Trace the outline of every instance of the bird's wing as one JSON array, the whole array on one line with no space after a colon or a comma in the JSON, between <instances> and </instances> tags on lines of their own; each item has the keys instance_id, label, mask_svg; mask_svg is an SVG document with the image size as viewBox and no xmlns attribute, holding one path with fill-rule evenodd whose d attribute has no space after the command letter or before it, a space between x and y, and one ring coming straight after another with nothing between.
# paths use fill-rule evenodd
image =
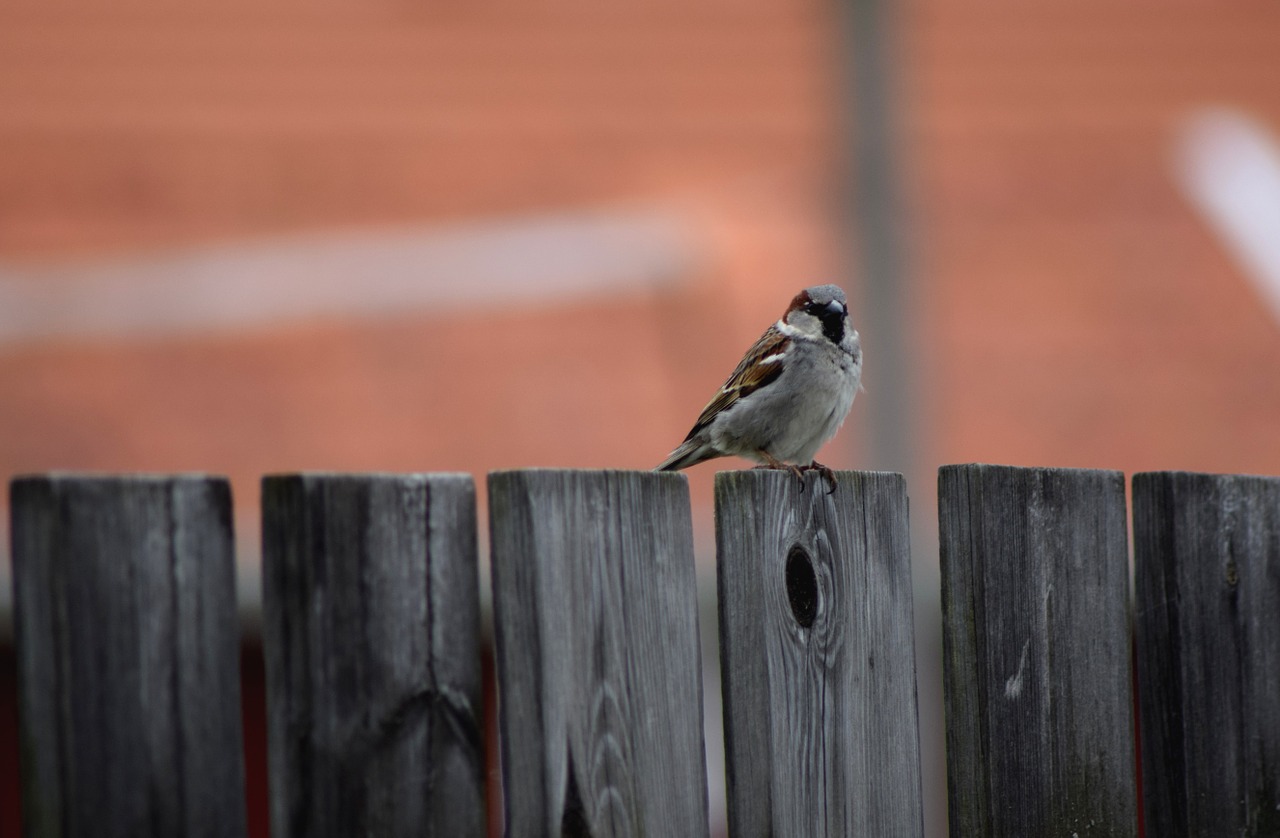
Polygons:
<instances>
[{"instance_id":1,"label":"bird's wing","mask_svg":"<svg viewBox=\"0 0 1280 838\"><path fill-rule=\"evenodd\" d=\"M779 377L784 369L780 361L792 340L771 326L747 352L728 379L702 411L685 440L691 439L710 424L719 413L730 408L740 399L771 383Z\"/></svg>"}]
</instances>

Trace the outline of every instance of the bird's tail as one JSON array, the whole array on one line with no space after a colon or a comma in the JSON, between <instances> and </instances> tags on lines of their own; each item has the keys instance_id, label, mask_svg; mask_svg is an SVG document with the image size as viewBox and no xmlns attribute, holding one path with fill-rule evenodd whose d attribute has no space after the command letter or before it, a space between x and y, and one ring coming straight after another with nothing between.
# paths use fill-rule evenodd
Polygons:
<instances>
[{"instance_id":1,"label":"bird's tail","mask_svg":"<svg viewBox=\"0 0 1280 838\"><path fill-rule=\"evenodd\" d=\"M717 452L709 445L698 439L694 438L687 440L676 449L661 463L653 471L674 471L686 468L717 456Z\"/></svg>"}]
</instances>

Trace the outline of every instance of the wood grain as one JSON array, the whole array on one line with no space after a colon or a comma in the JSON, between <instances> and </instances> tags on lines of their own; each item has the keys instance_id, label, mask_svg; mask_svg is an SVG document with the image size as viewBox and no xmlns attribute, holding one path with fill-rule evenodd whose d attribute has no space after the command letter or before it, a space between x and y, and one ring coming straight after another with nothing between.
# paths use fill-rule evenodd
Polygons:
<instances>
[{"instance_id":1,"label":"wood grain","mask_svg":"<svg viewBox=\"0 0 1280 838\"><path fill-rule=\"evenodd\" d=\"M919 836L923 830L915 679L907 495L901 474L840 471L833 495L816 475L808 475L803 488L789 472L752 471L718 473L716 485L717 541L730 834L736 836Z\"/></svg>"},{"instance_id":2,"label":"wood grain","mask_svg":"<svg viewBox=\"0 0 1280 838\"><path fill-rule=\"evenodd\" d=\"M29 836L120 836L243 836L246 830L230 487L226 480L199 476L141 477L55 475L18 478L11 485L16 644L19 681L24 833Z\"/></svg>"},{"instance_id":3,"label":"wood grain","mask_svg":"<svg viewBox=\"0 0 1280 838\"><path fill-rule=\"evenodd\" d=\"M1280 836L1280 478L1164 472L1134 475L1133 481L1137 638L1145 823L1149 835L1240 836Z\"/></svg>"},{"instance_id":4,"label":"wood grain","mask_svg":"<svg viewBox=\"0 0 1280 838\"><path fill-rule=\"evenodd\" d=\"M944 668L950 832L952 836L1134 836L1137 832L1124 482L1120 472L962 465L942 467L939 476L940 540L943 584Z\"/></svg>"},{"instance_id":5,"label":"wood grain","mask_svg":"<svg viewBox=\"0 0 1280 838\"><path fill-rule=\"evenodd\" d=\"M272 835L317 837L418 835L463 838L485 834L479 621L474 484L467 475L307 475L276 475L263 480L264 652L266 662Z\"/></svg>"},{"instance_id":6,"label":"wood grain","mask_svg":"<svg viewBox=\"0 0 1280 838\"><path fill-rule=\"evenodd\" d=\"M530 470L493 473L489 479L494 608L499 670L507 835L511 838L530 836L706 836L708 828L695 579L687 482L682 475L643 472Z\"/></svg>"}]
</instances>

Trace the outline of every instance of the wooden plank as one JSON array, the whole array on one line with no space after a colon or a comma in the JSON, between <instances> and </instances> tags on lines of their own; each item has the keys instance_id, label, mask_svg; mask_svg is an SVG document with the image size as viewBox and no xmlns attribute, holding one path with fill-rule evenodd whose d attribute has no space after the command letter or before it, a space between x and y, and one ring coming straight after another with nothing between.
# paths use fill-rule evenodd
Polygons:
<instances>
[{"instance_id":1,"label":"wooden plank","mask_svg":"<svg viewBox=\"0 0 1280 838\"><path fill-rule=\"evenodd\" d=\"M1134 836L1137 832L1124 482L1120 472L963 465L940 469L939 494L950 834L954 836Z\"/></svg>"},{"instance_id":2,"label":"wooden plank","mask_svg":"<svg viewBox=\"0 0 1280 838\"><path fill-rule=\"evenodd\" d=\"M350 475L308 474L271 476L263 480L264 644L268 694L268 723L272 834L276 836L479 836L485 834L480 653L474 483L468 475Z\"/></svg>"},{"instance_id":3,"label":"wooden plank","mask_svg":"<svg viewBox=\"0 0 1280 838\"><path fill-rule=\"evenodd\" d=\"M244 836L246 829L230 485L224 479L199 476L162 477L49 475L17 478L11 485L16 644L19 685L24 834L31 836Z\"/></svg>"},{"instance_id":4,"label":"wooden plank","mask_svg":"<svg viewBox=\"0 0 1280 838\"><path fill-rule=\"evenodd\" d=\"M529 470L493 473L489 479L494 605L500 690L507 836L706 836L708 826L695 577L687 480L681 475L644 472Z\"/></svg>"},{"instance_id":5,"label":"wooden plank","mask_svg":"<svg viewBox=\"0 0 1280 838\"><path fill-rule=\"evenodd\" d=\"M790 473L754 470L718 473L716 484L718 572L730 835L736 836L902 836L923 834L915 676L907 494L901 474L840 471L832 495L817 475L809 475L803 487Z\"/></svg>"},{"instance_id":6,"label":"wooden plank","mask_svg":"<svg viewBox=\"0 0 1280 838\"><path fill-rule=\"evenodd\" d=\"M1137 641L1145 823L1148 835L1241 836L1280 836L1280 478L1164 472L1133 476Z\"/></svg>"}]
</instances>

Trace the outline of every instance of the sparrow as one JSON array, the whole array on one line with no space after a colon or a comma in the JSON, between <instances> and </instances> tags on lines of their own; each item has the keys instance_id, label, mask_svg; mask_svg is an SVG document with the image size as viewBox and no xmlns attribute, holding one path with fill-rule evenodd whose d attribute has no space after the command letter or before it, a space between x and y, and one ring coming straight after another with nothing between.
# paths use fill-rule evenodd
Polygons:
<instances>
[{"instance_id":1,"label":"sparrow","mask_svg":"<svg viewBox=\"0 0 1280 838\"><path fill-rule=\"evenodd\" d=\"M783 316L762 334L704 409L682 443L654 471L680 470L710 459L733 455L755 460L767 468L787 469L803 481L803 471L818 470L834 492L835 478L832 470L813 459L818 449L835 435L848 413L860 387L862 356L858 332L852 327L844 292L833 284L804 289L794 297Z\"/></svg>"}]
</instances>

